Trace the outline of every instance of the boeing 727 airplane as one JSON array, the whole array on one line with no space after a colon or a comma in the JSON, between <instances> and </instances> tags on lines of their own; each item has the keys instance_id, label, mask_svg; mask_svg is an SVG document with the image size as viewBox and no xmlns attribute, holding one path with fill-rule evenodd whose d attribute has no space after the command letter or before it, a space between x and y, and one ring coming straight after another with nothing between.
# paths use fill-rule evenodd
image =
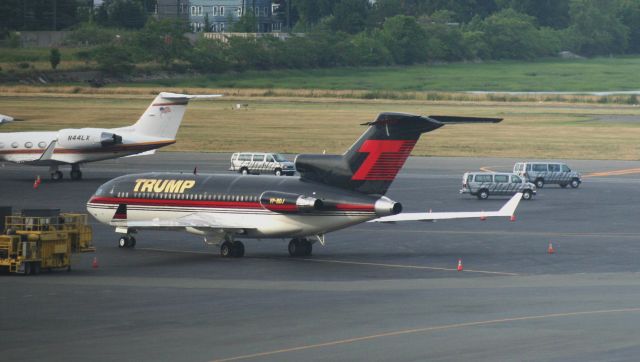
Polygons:
<instances>
[{"instance_id":1,"label":"boeing 727 airplane","mask_svg":"<svg viewBox=\"0 0 640 362\"><path fill-rule=\"evenodd\" d=\"M82 179L80 164L156 151L155 149L175 143L175 138L190 99L219 97L221 95L187 95L162 92L154 100L137 122L131 126L111 129L95 128L66 129L44 132L22 132L0 133L0 162L4 161L28 165L49 166L52 180L62 180L63 174L58 168L62 165L71 165L70 177L74 180ZM15 121L12 117L0 115L0 124Z\"/></svg>"},{"instance_id":2,"label":"boeing 727 airplane","mask_svg":"<svg viewBox=\"0 0 640 362\"><path fill-rule=\"evenodd\" d=\"M381 113L375 121L366 123L369 129L342 155L298 155L294 161L300 178L264 175L148 173L121 176L101 185L87 203L87 210L100 222L114 226L117 233L123 234L119 241L119 247L132 247L136 245L135 232L144 229L185 231L203 236L206 243L219 244L221 256L244 256L244 244L238 239L291 238L288 247L290 256L307 256L312 254L312 244L316 242L323 244L327 233L365 222L431 221L441 219L498 217L510 217L514 213L522 194L517 194L498 211L486 212L457 212L401 213L403 205L384 196L422 133L433 131L447 123L478 122L499 122L501 119L436 116L426 117L396 113Z\"/></svg>"}]
</instances>

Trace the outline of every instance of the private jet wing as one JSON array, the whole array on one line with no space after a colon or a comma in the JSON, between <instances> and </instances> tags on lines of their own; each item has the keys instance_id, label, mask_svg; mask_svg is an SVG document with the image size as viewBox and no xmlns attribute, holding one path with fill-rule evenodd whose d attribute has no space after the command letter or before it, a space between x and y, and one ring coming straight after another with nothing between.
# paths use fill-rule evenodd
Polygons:
<instances>
[{"instance_id":1,"label":"private jet wing","mask_svg":"<svg viewBox=\"0 0 640 362\"><path fill-rule=\"evenodd\" d=\"M514 213L522 197L522 193L516 193L499 211L462 212L439 212L417 213L400 213L400 214L383 217L369 221L370 222L392 223L402 221L432 221L448 219L473 218L492 217L511 217Z\"/></svg>"},{"instance_id":2,"label":"private jet wing","mask_svg":"<svg viewBox=\"0 0 640 362\"><path fill-rule=\"evenodd\" d=\"M16 121L21 121L21 119L16 119L12 117L5 115L0 114L0 125L7 124L5 123L10 123Z\"/></svg>"}]
</instances>

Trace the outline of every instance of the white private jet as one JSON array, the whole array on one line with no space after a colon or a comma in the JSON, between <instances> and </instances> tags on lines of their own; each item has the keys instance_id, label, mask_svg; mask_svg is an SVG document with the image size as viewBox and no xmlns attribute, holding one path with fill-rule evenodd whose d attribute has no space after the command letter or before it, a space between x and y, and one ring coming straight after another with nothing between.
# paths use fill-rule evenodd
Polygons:
<instances>
[{"instance_id":1,"label":"white private jet","mask_svg":"<svg viewBox=\"0 0 640 362\"><path fill-rule=\"evenodd\" d=\"M213 98L222 95L190 95L161 92L137 121L131 126L110 129L98 128L63 129L58 131L0 133L0 160L20 164L49 166L52 180L62 180L63 174L58 168L62 165L71 165L70 179L77 180L82 178L79 164L127 156L154 153L155 149L175 143L175 138L190 99ZM8 116L0 115L0 125L18 120Z\"/></svg>"}]
</instances>

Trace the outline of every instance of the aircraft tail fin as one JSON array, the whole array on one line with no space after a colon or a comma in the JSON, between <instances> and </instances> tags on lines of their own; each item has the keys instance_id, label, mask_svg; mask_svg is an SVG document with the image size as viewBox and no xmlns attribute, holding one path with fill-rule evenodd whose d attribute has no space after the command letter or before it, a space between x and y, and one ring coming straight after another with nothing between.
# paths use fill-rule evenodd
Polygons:
<instances>
[{"instance_id":1,"label":"aircraft tail fin","mask_svg":"<svg viewBox=\"0 0 640 362\"><path fill-rule=\"evenodd\" d=\"M384 195L407 159L421 134L432 131L448 123L497 123L502 119L440 116L428 117L399 113L380 113L375 121L364 123L368 128L356 142L342 155L302 154L297 156L295 161L296 169L304 180L305 179L368 194Z\"/></svg>"},{"instance_id":2,"label":"aircraft tail fin","mask_svg":"<svg viewBox=\"0 0 640 362\"><path fill-rule=\"evenodd\" d=\"M210 98L219 97L222 95L190 95L161 92L153 101L143 114L133 126L134 130L144 135L167 139L175 139L178 130L182 121L188 103L190 99L199 98Z\"/></svg>"}]
</instances>

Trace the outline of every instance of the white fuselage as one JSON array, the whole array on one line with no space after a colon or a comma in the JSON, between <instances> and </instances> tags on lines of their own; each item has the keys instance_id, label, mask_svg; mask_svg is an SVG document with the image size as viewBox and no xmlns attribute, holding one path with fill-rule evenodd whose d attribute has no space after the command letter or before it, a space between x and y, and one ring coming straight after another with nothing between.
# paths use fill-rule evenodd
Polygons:
<instances>
[{"instance_id":1,"label":"white fuselage","mask_svg":"<svg viewBox=\"0 0 640 362\"><path fill-rule=\"evenodd\" d=\"M122 144L102 145L94 141L79 129L72 145L68 143L69 134L61 135L67 138L67 144L60 142L60 131L38 132L22 132L0 133L0 161L36 165L74 164L98 161L126 156L151 150L174 143L174 139L165 139L140 135L124 128L118 129L104 129L105 132L111 132L122 136ZM53 141L57 141L53 148L52 153L47 157L42 157Z\"/></svg>"},{"instance_id":2,"label":"white fuselage","mask_svg":"<svg viewBox=\"0 0 640 362\"><path fill-rule=\"evenodd\" d=\"M350 211L334 211L309 214L285 214L258 208L249 209L245 208L214 208L159 206L133 205L129 204L127 208L127 222L156 220L169 221L179 219L195 213L205 218L215 220L217 224L226 225L236 225L241 218L243 224L255 226L245 230L241 237L250 238L277 238L300 237L322 234L371 220L377 217L374 212ZM87 211L100 222L114 226L120 226L113 218L119 204L109 204L91 200L87 205ZM177 227L176 230L184 230L184 227ZM203 234L208 233L203 227Z\"/></svg>"}]
</instances>

